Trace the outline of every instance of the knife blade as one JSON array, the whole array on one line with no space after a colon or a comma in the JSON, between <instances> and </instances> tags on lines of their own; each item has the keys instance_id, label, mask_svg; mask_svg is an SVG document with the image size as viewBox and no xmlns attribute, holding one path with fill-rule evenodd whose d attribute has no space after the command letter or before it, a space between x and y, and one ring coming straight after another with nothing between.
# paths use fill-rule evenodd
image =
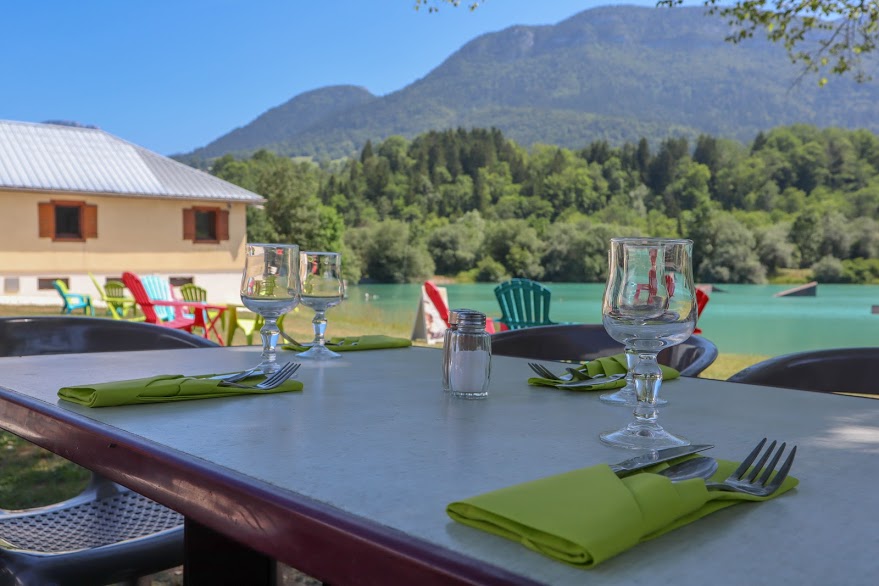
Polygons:
<instances>
[{"instance_id":1,"label":"knife blade","mask_svg":"<svg viewBox=\"0 0 879 586\"><path fill-rule=\"evenodd\" d=\"M701 445L697 444L695 445L667 448L640 455L615 464L610 465L611 470L618 476L648 467L653 465L680 457L700 452L714 447L713 445Z\"/></svg>"}]
</instances>

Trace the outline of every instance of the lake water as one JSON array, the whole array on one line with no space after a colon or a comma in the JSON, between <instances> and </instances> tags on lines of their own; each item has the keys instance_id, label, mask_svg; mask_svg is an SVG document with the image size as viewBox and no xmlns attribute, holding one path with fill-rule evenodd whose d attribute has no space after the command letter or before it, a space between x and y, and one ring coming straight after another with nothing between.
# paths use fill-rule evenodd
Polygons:
<instances>
[{"instance_id":1,"label":"lake water","mask_svg":"<svg viewBox=\"0 0 879 586\"><path fill-rule=\"evenodd\" d=\"M699 321L704 336L716 344L721 353L775 355L814 349L841 347L879 346L879 314L871 314L872 305L879 305L879 285L822 285L818 286L817 297L772 297L776 293L789 289L792 285L720 285L721 291L714 291ZM390 322L413 324L420 297L420 284L406 285L361 285L350 287L347 305L363 305ZM600 323L603 284L547 283L552 292L550 317L555 321ZM492 317L500 317L500 312L493 290L494 284L452 284L446 286L451 307L465 307L480 310Z\"/></svg>"}]
</instances>

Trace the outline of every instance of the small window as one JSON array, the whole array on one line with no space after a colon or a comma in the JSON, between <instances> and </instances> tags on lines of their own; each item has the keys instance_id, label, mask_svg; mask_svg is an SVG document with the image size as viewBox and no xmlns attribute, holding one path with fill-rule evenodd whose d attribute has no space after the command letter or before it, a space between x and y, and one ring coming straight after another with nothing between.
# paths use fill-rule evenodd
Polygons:
<instances>
[{"instance_id":1,"label":"small window","mask_svg":"<svg viewBox=\"0 0 879 586\"><path fill-rule=\"evenodd\" d=\"M38 207L39 238L49 238L55 241L81 242L91 238L97 238L97 206L80 201L53 201L47 202L39 202Z\"/></svg>"},{"instance_id":2,"label":"small window","mask_svg":"<svg viewBox=\"0 0 879 586\"><path fill-rule=\"evenodd\" d=\"M168 278L171 285L175 287L179 287L186 284L192 284L194 281L194 277L190 276L186 277L175 277L173 276Z\"/></svg>"},{"instance_id":3,"label":"small window","mask_svg":"<svg viewBox=\"0 0 879 586\"><path fill-rule=\"evenodd\" d=\"M18 277L6 277L4 280L4 287L3 289L5 294L15 294L19 293L20 289L20 282Z\"/></svg>"},{"instance_id":4,"label":"small window","mask_svg":"<svg viewBox=\"0 0 879 586\"><path fill-rule=\"evenodd\" d=\"M81 206L56 205L54 209L55 213L55 238L82 239L82 235Z\"/></svg>"},{"instance_id":5,"label":"small window","mask_svg":"<svg viewBox=\"0 0 879 586\"><path fill-rule=\"evenodd\" d=\"M217 221L217 215L216 211L196 210L195 215L196 232L195 237L195 241L217 241L216 227Z\"/></svg>"},{"instance_id":6,"label":"small window","mask_svg":"<svg viewBox=\"0 0 879 586\"><path fill-rule=\"evenodd\" d=\"M57 280L61 280L65 285L69 287L69 279L65 277L64 278L58 277L54 277L50 278L38 278L38 290L54 290L54 282Z\"/></svg>"},{"instance_id":7,"label":"small window","mask_svg":"<svg viewBox=\"0 0 879 586\"><path fill-rule=\"evenodd\" d=\"M198 243L216 243L229 239L228 217L229 211L216 207L196 207L183 210L183 239Z\"/></svg>"}]
</instances>

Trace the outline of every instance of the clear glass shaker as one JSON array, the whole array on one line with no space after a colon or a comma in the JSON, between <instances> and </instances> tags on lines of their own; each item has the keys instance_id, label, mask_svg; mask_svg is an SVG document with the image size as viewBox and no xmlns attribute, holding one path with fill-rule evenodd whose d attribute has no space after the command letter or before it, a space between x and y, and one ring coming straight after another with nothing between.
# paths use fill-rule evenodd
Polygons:
<instances>
[{"instance_id":1,"label":"clear glass shaker","mask_svg":"<svg viewBox=\"0 0 879 586\"><path fill-rule=\"evenodd\" d=\"M466 309L450 309L448 320L449 326L445 332L443 346L442 387L444 392L450 392L449 372L451 359L451 349L450 342L452 332L457 329L458 317L461 312L473 311Z\"/></svg>"},{"instance_id":2,"label":"clear glass shaker","mask_svg":"<svg viewBox=\"0 0 879 586\"><path fill-rule=\"evenodd\" d=\"M491 360L491 336L485 331L486 315L478 311L460 310L457 315L457 328L449 332L449 384L450 392L453 396L470 399L478 399L487 397L490 378Z\"/></svg>"}]
</instances>

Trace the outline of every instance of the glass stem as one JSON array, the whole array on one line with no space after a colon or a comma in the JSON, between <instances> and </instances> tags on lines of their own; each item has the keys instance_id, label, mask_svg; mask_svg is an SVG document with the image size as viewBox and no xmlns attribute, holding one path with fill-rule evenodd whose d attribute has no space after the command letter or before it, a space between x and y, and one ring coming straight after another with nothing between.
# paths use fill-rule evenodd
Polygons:
<instances>
[{"instance_id":1,"label":"glass stem","mask_svg":"<svg viewBox=\"0 0 879 586\"><path fill-rule=\"evenodd\" d=\"M277 323L277 318L264 316L264 325L260 328L260 333L263 343L262 364L273 365L276 361L276 347L280 332Z\"/></svg>"},{"instance_id":2,"label":"glass stem","mask_svg":"<svg viewBox=\"0 0 879 586\"><path fill-rule=\"evenodd\" d=\"M625 378L626 384L624 388L630 390L630 391L634 389L634 369L638 361L638 352L632 347L627 345L624 350L627 368L627 370Z\"/></svg>"},{"instance_id":3,"label":"glass stem","mask_svg":"<svg viewBox=\"0 0 879 586\"><path fill-rule=\"evenodd\" d=\"M315 315L312 321L315 337L313 341L314 345L323 346L325 345L325 334L327 321L326 318L326 312L321 310L316 310Z\"/></svg>"},{"instance_id":4,"label":"glass stem","mask_svg":"<svg viewBox=\"0 0 879 586\"><path fill-rule=\"evenodd\" d=\"M634 417L638 423L655 423L658 413L656 403L663 377L662 371L657 362L657 353L638 353L638 360L633 370L633 377L638 403L634 411Z\"/></svg>"}]
</instances>

